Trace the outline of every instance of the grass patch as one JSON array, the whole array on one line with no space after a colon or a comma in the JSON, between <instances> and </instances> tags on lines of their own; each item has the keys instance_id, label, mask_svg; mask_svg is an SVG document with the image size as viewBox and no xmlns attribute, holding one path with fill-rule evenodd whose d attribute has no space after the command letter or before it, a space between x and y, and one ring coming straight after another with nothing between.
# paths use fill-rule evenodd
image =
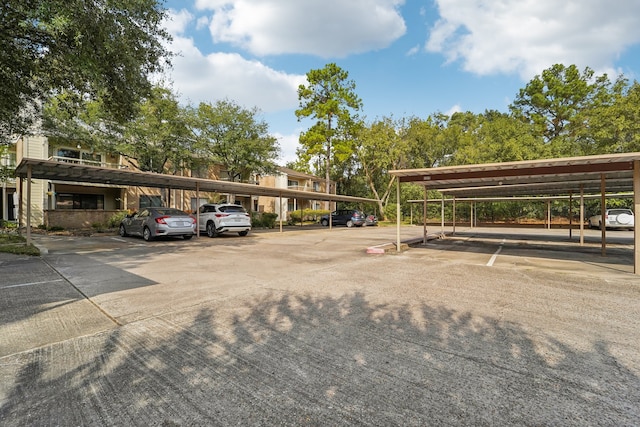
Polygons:
<instances>
[{"instance_id":1,"label":"grass patch","mask_svg":"<svg viewBox=\"0 0 640 427\"><path fill-rule=\"evenodd\" d=\"M7 253L24 255L37 256L41 255L39 249L32 244L27 245L24 237L17 234L13 234L3 233L0 232L0 252Z\"/></svg>"}]
</instances>

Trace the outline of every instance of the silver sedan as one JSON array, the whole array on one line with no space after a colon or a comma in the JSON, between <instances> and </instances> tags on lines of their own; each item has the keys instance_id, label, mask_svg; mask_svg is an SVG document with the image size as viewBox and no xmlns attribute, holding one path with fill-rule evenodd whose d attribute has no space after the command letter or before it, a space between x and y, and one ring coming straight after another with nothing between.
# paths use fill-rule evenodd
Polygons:
<instances>
[{"instance_id":1,"label":"silver sedan","mask_svg":"<svg viewBox=\"0 0 640 427\"><path fill-rule=\"evenodd\" d=\"M181 210L173 208L151 207L127 216L123 219L119 227L119 234L123 237L130 235L142 236L145 241L150 241L157 237L166 236L181 236L186 240L191 239L196 232L196 221L194 217Z\"/></svg>"}]
</instances>

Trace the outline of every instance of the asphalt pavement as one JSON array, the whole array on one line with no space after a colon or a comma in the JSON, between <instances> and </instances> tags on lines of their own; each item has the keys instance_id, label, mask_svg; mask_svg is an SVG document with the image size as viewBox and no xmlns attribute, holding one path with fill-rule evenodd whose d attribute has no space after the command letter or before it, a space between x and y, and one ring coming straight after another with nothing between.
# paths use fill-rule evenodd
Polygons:
<instances>
[{"instance_id":1,"label":"asphalt pavement","mask_svg":"<svg viewBox=\"0 0 640 427\"><path fill-rule=\"evenodd\" d=\"M354 229L289 229L284 233L256 231L243 238L235 235L187 240L170 239L152 242L110 235L88 237L35 235L36 244L48 250L41 258L0 254L0 426L66 425L151 425L174 426L215 425L607 425L640 425L640 278L633 274L633 243L627 232L611 233L607 257L601 257L595 230L582 248L562 230L458 229L456 235L439 238L439 227L431 228L428 244L415 243L422 235L421 227L402 227L401 239L415 244L399 253L369 254L366 249L394 242L396 228L365 227Z\"/></svg>"}]
</instances>

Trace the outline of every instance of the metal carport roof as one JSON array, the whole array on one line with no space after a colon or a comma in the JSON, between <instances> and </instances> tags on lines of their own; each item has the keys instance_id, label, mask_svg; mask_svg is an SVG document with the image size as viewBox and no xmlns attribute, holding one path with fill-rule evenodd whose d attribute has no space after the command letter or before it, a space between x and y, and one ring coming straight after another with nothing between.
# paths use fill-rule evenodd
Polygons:
<instances>
[{"instance_id":1,"label":"metal carport roof","mask_svg":"<svg viewBox=\"0 0 640 427\"><path fill-rule=\"evenodd\" d=\"M258 195L282 198L292 198L304 200L315 200L339 202L376 203L375 199L325 193L273 188L250 184L181 176L102 167L37 159L24 158L17 167L15 171L15 177L27 180L27 243L31 242L30 232L31 208L31 179L35 179L120 186L135 186L176 189L249 195ZM282 228L282 219L279 227Z\"/></svg>"},{"instance_id":2,"label":"metal carport roof","mask_svg":"<svg viewBox=\"0 0 640 427\"><path fill-rule=\"evenodd\" d=\"M628 153L497 163L415 169L393 170L389 172L398 178L398 194L401 182L408 182L421 185L428 189L439 190L442 194L457 197L481 197L518 196L584 194L601 194L604 199L604 191L619 192L634 191L634 212L640 212L640 152ZM635 227L634 269L637 275L640 267L640 253L637 243L640 237L640 227ZM602 233L603 255L605 243L605 229ZM400 246L398 230L398 251Z\"/></svg>"},{"instance_id":3,"label":"metal carport roof","mask_svg":"<svg viewBox=\"0 0 640 427\"><path fill-rule=\"evenodd\" d=\"M173 175L134 171L129 169L117 169L45 160L24 158L16 168L15 176L26 179L30 169L31 179L38 179L85 183L164 188L213 192L292 198L311 200L369 203L377 203L374 199L342 195L266 187L250 184Z\"/></svg>"},{"instance_id":4,"label":"metal carport roof","mask_svg":"<svg viewBox=\"0 0 640 427\"><path fill-rule=\"evenodd\" d=\"M640 153L630 153L525 161L416 169L392 170L390 174L397 176L400 182L410 182L422 185L429 189L436 189L443 193L464 196L493 196L521 194L532 195L540 194L553 195L576 193L583 187L585 193L599 193L602 174L606 176L608 190L617 192L633 190L633 175L634 161L640 160Z\"/></svg>"}]
</instances>

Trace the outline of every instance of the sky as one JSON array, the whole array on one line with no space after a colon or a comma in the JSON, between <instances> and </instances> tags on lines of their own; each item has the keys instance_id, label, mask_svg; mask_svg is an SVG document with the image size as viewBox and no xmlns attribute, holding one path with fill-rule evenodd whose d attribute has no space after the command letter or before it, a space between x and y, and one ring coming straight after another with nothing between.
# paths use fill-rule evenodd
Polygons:
<instances>
[{"instance_id":1,"label":"sky","mask_svg":"<svg viewBox=\"0 0 640 427\"><path fill-rule=\"evenodd\" d=\"M458 111L481 113L487 110L508 111L508 106L531 79L554 64L577 65L580 70L589 67L599 75L606 72L612 79L622 74L631 81L640 80L640 0L168 0L169 17L164 24L173 38L167 48L177 55L172 59L172 68L165 77L183 104L213 103L226 98L246 108L260 110L257 118L269 124L269 132L278 139L281 152L279 165L295 160L299 134L314 124L309 120L298 121L294 112L299 106L297 87L306 83L306 73L333 62L346 71L364 105L359 115L370 122L380 118L426 117L436 113L452 114Z\"/></svg>"}]
</instances>

